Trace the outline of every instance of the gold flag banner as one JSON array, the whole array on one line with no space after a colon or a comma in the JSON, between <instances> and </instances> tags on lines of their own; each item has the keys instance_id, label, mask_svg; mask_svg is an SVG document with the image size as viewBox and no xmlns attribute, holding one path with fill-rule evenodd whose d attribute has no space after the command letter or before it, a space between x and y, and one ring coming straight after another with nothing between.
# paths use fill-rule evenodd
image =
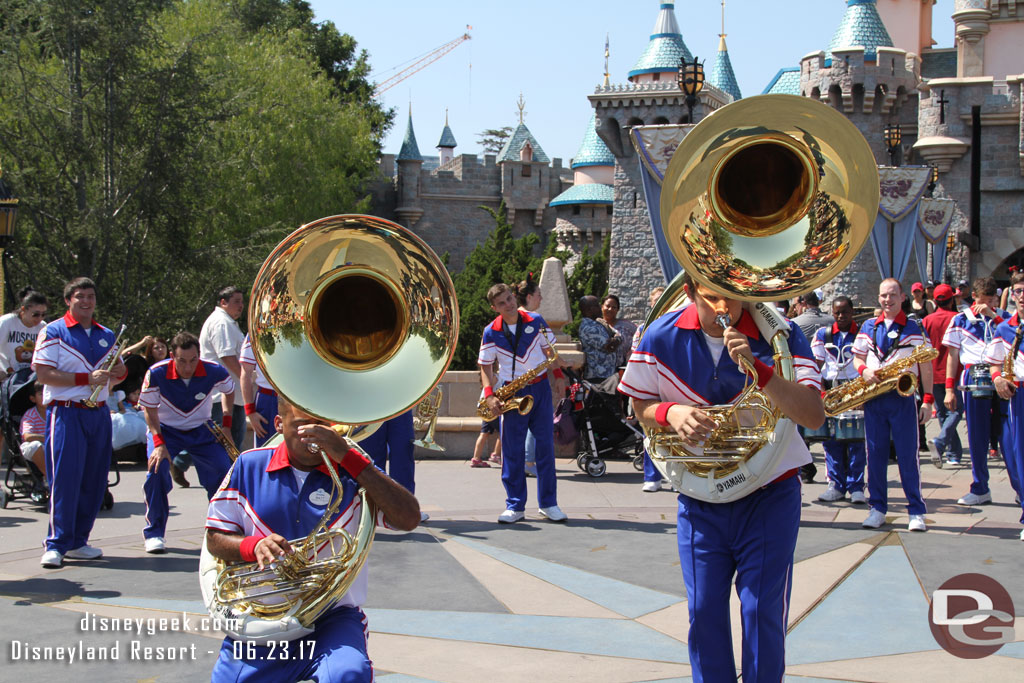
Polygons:
<instances>
[{"instance_id":1,"label":"gold flag banner","mask_svg":"<svg viewBox=\"0 0 1024 683\"><path fill-rule=\"evenodd\" d=\"M944 239L953 219L955 205L955 201L951 199L933 198L921 198L918 212L918 224L923 235L930 244L935 244Z\"/></svg>"},{"instance_id":2,"label":"gold flag banner","mask_svg":"<svg viewBox=\"0 0 1024 683\"><path fill-rule=\"evenodd\" d=\"M905 166L903 167L879 167L880 185L880 196L879 213L890 222L894 223L898 222L913 210L923 195L930 181L931 168L927 166Z\"/></svg>"},{"instance_id":3,"label":"gold flag banner","mask_svg":"<svg viewBox=\"0 0 1024 683\"><path fill-rule=\"evenodd\" d=\"M634 148L648 172L657 182L660 187L665 171L677 147L685 136L694 126L690 124L670 124L664 125L634 126L630 130L630 138Z\"/></svg>"}]
</instances>

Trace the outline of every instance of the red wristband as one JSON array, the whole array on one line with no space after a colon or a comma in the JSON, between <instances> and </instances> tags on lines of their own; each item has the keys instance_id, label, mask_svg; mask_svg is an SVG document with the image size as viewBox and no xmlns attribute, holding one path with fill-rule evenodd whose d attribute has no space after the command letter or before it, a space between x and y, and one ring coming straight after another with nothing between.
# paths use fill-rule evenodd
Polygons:
<instances>
[{"instance_id":1,"label":"red wristband","mask_svg":"<svg viewBox=\"0 0 1024 683\"><path fill-rule=\"evenodd\" d=\"M89 384L90 373L81 372L74 374L74 378L75 386L80 386Z\"/></svg>"},{"instance_id":2,"label":"red wristband","mask_svg":"<svg viewBox=\"0 0 1024 683\"><path fill-rule=\"evenodd\" d=\"M552 374L553 374L555 378L560 379L564 378L564 372L560 369L562 368L555 368Z\"/></svg>"},{"instance_id":3,"label":"red wristband","mask_svg":"<svg viewBox=\"0 0 1024 683\"><path fill-rule=\"evenodd\" d=\"M153 442L154 446L154 449L161 446L165 446L165 442L161 434L157 433L152 435Z\"/></svg>"},{"instance_id":4,"label":"red wristband","mask_svg":"<svg viewBox=\"0 0 1024 683\"><path fill-rule=\"evenodd\" d=\"M951 377L945 377L945 389L955 389L955 379Z\"/></svg>"},{"instance_id":5,"label":"red wristband","mask_svg":"<svg viewBox=\"0 0 1024 683\"><path fill-rule=\"evenodd\" d=\"M232 426L232 415L222 415L222 426L227 429L230 429Z\"/></svg>"},{"instance_id":6,"label":"red wristband","mask_svg":"<svg viewBox=\"0 0 1024 683\"><path fill-rule=\"evenodd\" d=\"M657 408L655 418L657 423L661 426L670 426L667 419L667 415L672 406L679 405L675 402L661 402Z\"/></svg>"},{"instance_id":7,"label":"red wristband","mask_svg":"<svg viewBox=\"0 0 1024 683\"><path fill-rule=\"evenodd\" d=\"M924 393L923 398L923 404L934 404L934 398L933 394L929 393Z\"/></svg>"},{"instance_id":8,"label":"red wristband","mask_svg":"<svg viewBox=\"0 0 1024 683\"><path fill-rule=\"evenodd\" d=\"M371 461L366 455L355 449L349 449L342 459L340 464L355 480L366 467L371 465Z\"/></svg>"},{"instance_id":9,"label":"red wristband","mask_svg":"<svg viewBox=\"0 0 1024 683\"><path fill-rule=\"evenodd\" d=\"M865 365L863 365L857 370L859 375L862 376L867 369L866 363Z\"/></svg>"},{"instance_id":10,"label":"red wristband","mask_svg":"<svg viewBox=\"0 0 1024 683\"><path fill-rule=\"evenodd\" d=\"M494 390L493 386L489 385L485 386L483 390L484 398L488 398L494 395Z\"/></svg>"},{"instance_id":11,"label":"red wristband","mask_svg":"<svg viewBox=\"0 0 1024 683\"><path fill-rule=\"evenodd\" d=\"M997 370L993 370L995 371L991 371L991 377L994 381L997 378L1001 377L1002 375L1001 371Z\"/></svg>"},{"instance_id":12,"label":"red wristband","mask_svg":"<svg viewBox=\"0 0 1024 683\"><path fill-rule=\"evenodd\" d=\"M1003 320L1000 316L996 316L993 320L993 325L997 325L1003 322Z\"/></svg>"},{"instance_id":13,"label":"red wristband","mask_svg":"<svg viewBox=\"0 0 1024 683\"><path fill-rule=\"evenodd\" d=\"M245 403L244 406L245 415L248 416L257 411L255 403Z\"/></svg>"},{"instance_id":14,"label":"red wristband","mask_svg":"<svg viewBox=\"0 0 1024 683\"><path fill-rule=\"evenodd\" d=\"M247 536L240 542L239 551L241 558L244 562L256 562L255 547L262 538L259 536Z\"/></svg>"},{"instance_id":15,"label":"red wristband","mask_svg":"<svg viewBox=\"0 0 1024 683\"><path fill-rule=\"evenodd\" d=\"M774 375L774 371L773 367L768 365L759 359L754 359L754 368L757 375L757 387L763 389Z\"/></svg>"}]
</instances>

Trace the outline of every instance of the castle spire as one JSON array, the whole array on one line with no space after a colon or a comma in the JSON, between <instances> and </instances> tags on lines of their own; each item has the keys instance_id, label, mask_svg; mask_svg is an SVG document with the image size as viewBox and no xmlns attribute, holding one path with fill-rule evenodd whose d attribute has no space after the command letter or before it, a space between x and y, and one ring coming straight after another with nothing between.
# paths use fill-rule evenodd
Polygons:
<instances>
[{"instance_id":1,"label":"castle spire","mask_svg":"<svg viewBox=\"0 0 1024 683\"><path fill-rule=\"evenodd\" d=\"M893 47L893 42L878 12L875 0L847 0L847 6L843 19L833 36L826 54L826 60L831 60L833 51L853 47L861 46L865 48L865 61L876 61L878 46Z\"/></svg>"},{"instance_id":2,"label":"castle spire","mask_svg":"<svg viewBox=\"0 0 1024 683\"><path fill-rule=\"evenodd\" d=\"M607 88L610 84L609 61L610 49L609 34L606 33L606 38L604 54L604 80L603 85Z\"/></svg>"},{"instance_id":3,"label":"castle spire","mask_svg":"<svg viewBox=\"0 0 1024 683\"><path fill-rule=\"evenodd\" d=\"M719 35L720 39L718 51L708 82L719 89L731 95L735 101L742 97L726 46L725 17L725 0L721 0L722 10L722 31Z\"/></svg>"},{"instance_id":4,"label":"castle spire","mask_svg":"<svg viewBox=\"0 0 1024 683\"><path fill-rule=\"evenodd\" d=\"M692 61L693 57L684 42L674 12L674 1L663 0L659 3L660 11L647 47L628 75L630 82L645 74L660 74L668 72L673 74L677 71L681 60Z\"/></svg>"},{"instance_id":5,"label":"castle spire","mask_svg":"<svg viewBox=\"0 0 1024 683\"><path fill-rule=\"evenodd\" d=\"M423 161L419 151L414 132L411 111L411 102L410 104L406 133L397 160L410 160Z\"/></svg>"}]
</instances>

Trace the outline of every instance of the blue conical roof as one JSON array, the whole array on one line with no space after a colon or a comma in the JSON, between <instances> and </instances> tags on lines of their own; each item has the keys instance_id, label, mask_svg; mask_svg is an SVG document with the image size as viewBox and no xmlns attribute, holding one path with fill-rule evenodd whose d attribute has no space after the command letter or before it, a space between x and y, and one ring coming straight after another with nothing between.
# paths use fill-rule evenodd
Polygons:
<instances>
[{"instance_id":1,"label":"blue conical roof","mask_svg":"<svg viewBox=\"0 0 1024 683\"><path fill-rule=\"evenodd\" d=\"M446 121L441 137L436 147L441 148L456 148L457 143L449 126Z\"/></svg>"},{"instance_id":2,"label":"blue conical roof","mask_svg":"<svg viewBox=\"0 0 1024 683\"><path fill-rule=\"evenodd\" d=\"M662 1L660 5L660 12L647 47L629 74L630 79L640 74L673 71L677 71L681 60L692 61L693 57L684 42L674 14L674 2Z\"/></svg>"},{"instance_id":3,"label":"blue conical roof","mask_svg":"<svg viewBox=\"0 0 1024 683\"><path fill-rule=\"evenodd\" d=\"M847 8L841 23L833 36L825 58L831 60L833 50L861 46L865 48L865 61L874 61L877 56L877 46L893 47L893 42L878 13L875 0L847 0Z\"/></svg>"},{"instance_id":4,"label":"blue conical roof","mask_svg":"<svg viewBox=\"0 0 1024 683\"><path fill-rule=\"evenodd\" d=\"M736 100L742 99L741 92L731 64L726 45L724 35L720 40L719 50L709 79L710 84L729 94Z\"/></svg>"},{"instance_id":5,"label":"blue conical roof","mask_svg":"<svg viewBox=\"0 0 1024 683\"><path fill-rule=\"evenodd\" d=\"M497 158L497 162L513 161L520 161L520 152L527 141L530 143L533 151L533 161L549 163L549 159L524 123L519 123L516 128L499 153Z\"/></svg>"},{"instance_id":6,"label":"blue conical roof","mask_svg":"<svg viewBox=\"0 0 1024 683\"><path fill-rule=\"evenodd\" d=\"M783 94L800 95L800 68L798 67L780 69L769 84L763 91L762 94Z\"/></svg>"},{"instance_id":7,"label":"blue conical roof","mask_svg":"<svg viewBox=\"0 0 1024 683\"><path fill-rule=\"evenodd\" d=\"M615 158L598 134L596 128L596 112L593 112L583 140L572 161L571 168L590 166L614 166Z\"/></svg>"},{"instance_id":8,"label":"blue conical roof","mask_svg":"<svg viewBox=\"0 0 1024 683\"><path fill-rule=\"evenodd\" d=\"M578 204L599 204L612 205L614 201L614 190L612 186L599 183L576 184L560 194L550 201L549 206L556 206Z\"/></svg>"},{"instance_id":9,"label":"blue conical roof","mask_svg":"<svg viewBox=\"0 0 1024 683\"><path fill-rule=\"evenodd\" d=\"M422 161L422 157L420 154L414 132L411 114L411 106L410 108L406 133L397 160L413 160Z\"/></svg>"}]
</instances>

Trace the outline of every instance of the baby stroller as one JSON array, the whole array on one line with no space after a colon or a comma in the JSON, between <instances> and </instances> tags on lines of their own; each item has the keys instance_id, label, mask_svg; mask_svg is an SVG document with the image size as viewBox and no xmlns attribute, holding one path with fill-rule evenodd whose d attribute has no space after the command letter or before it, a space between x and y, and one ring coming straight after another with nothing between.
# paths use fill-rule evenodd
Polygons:
<instances>
[{"instance_id":1,"label":"baby stroller","mask_svg":"<svg viewBox=\"0 0 1024 683\"><path fill-rule=\"evenodd\" d=\"M31 368L24 368L12 374L0 386L0 429L2 429L4 441L4 456L7 464L4 482L4 486L0 488L0 508L6 508L9 501L19 498L28 498L37 505L46 505L49 497L48 489L45 482L45 474L38 469L33 462L25 457L21 451L20 425L22 416L30 409L34 407L30 400L30 392L36 377Z\"/></svg>"},{"instance_id":2,"label":"baby stroller","mask_svg":"<svg viewBox=\"0 0 1024 683\"><path fill-rule=\"evenodd\" d=\"M592 384L569 370L568 374L572 382L568 393L573 402L573 418L579 434L577 466L591 477L598 478L605 474L607 466L605 460L610 457L629 458L638 471L643 471L644 435L640 427L623 415L621 400L618 395L603 393Z\"/></svg>"}]
</instances>

